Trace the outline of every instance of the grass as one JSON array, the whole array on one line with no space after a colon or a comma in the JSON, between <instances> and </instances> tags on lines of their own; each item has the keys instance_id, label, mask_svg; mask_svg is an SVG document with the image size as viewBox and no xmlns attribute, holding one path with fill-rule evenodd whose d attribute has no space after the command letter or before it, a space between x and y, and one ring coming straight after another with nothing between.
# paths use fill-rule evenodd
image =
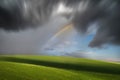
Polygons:
<instances>
[{"instance_id":1,"label":"grass","mask_svg":"<svg viewBox=\"0 0 120 80\"><path fill-rule=\"evenodd\" d=\"M106 62L95 60L86 59L82 58L67 57L59 56L31 56L19 55L16 55L12 56L0 56L0 80L120 80L120 64L114 63Z\"/></svg>"}]
</instances>

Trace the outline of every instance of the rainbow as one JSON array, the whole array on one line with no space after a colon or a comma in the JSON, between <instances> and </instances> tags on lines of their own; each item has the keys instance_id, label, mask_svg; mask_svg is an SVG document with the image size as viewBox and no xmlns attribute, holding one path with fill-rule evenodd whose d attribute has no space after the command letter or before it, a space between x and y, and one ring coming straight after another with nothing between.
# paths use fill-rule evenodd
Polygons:
<instances>
[{"instance_id":1,"label":"rainbow","mask_svg":"<svg viewBox=\"0 0 120 80\"><path fill-rule=\"evenodd\" d=\"M71 32L74 28L72 23L66 25L56 33L54 34L56 35L54 35L50 38L46 44L46 46L45 44L43 48L46 48L47 45L53 41L58 37L67 33L67 32Z\"/></svg>"}]
</instances>

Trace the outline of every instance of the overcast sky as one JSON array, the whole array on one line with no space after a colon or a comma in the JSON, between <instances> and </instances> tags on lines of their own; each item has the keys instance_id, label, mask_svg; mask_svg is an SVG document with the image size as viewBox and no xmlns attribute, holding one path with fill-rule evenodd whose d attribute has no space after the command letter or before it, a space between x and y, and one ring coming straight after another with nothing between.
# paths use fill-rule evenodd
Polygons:
<instances>
[{"instance_id":1,"label":"overcast sky","mask_svg":"<svg viewBox=\"0 0 120 80\"><path fill-rule=\"evenodd\" d=\"M120 34L120 11L119 13L120 4L119 0L66 0L51 0L53 1L47 0L1 0L0 3L0 53L3 54L40 54L59 55L63 55L76 56L94 58L113 58L117 59L120 58Z\"/></svg>"}]
</instances>

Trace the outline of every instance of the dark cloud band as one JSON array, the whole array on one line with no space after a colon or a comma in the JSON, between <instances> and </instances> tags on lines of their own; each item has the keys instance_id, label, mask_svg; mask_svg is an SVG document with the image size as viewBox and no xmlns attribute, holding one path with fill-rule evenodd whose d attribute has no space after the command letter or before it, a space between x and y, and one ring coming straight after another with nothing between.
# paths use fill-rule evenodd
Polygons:
<instances>
[{"instance_id":1,"label":"dark cloud band","mask_svg":"<svg viewBox=\"0 0 120 80\"><path fill-rule=\"evenodd\" d=\"M75 14L75 18L74 16L73 21L77 30L83 33L85 33L88 29L90 27L89 25L94 23L96 22L98 23L97 28L98 26L98 29L94 38L89 45L91 47L100 47L105 44L107 43L111 43L117 45L119 45L120 43L120 16L120 1L118 0L96 0L98 1L94 3L96 4L93 4L95 0L94 1L90 0L89 2L85 2L84 4L86 8L82 11L81 10ZM84 9L84 6L83 7Z\"/></svg>"},{"instance_id":2,"label":"dark cloud band","mask_svg":"<svg viewBox=\"0 0 120 80\"><path fill-rule=\"evenodd\" d=\"M60 2L64 2L65 5L74 9L74 10L70 16L73 16L72 20L74 24L76 29L81 32L84 33L87 31L90 26L88 25L95 23L93 22L98 22L98 29L94 38L89 45L91 47L99 47L106 43L110 43L119 45L120 43L120 9L120 0L0 0L0 28L3 29L8 30L12 30L14 31L24 29L29 27L33 27L33 28L38 25L40 25L48 21L52 13Z\"/></svg>"}]
</instances>

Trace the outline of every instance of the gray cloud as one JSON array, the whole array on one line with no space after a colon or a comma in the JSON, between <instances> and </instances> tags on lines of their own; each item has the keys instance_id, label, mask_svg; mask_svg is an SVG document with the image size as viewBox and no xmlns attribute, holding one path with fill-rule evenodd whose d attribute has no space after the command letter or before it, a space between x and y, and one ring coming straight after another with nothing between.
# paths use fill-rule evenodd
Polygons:
<instances>
[{"instance_id":1,"label":"gray cloud","mask_svg":"<svg viewBox=\"0 0 120 80\"><path fill-rule=\"evenodd\" d=\"M0 0L0 28L2 28L8 30L17 30L27 28L28 26L30 27L34 27L42 24L48 20L53 10L53 6L54 7L56 6L58 1L56 0L50 0L52 1L48 0Z\"/></svg>"},{"instance_id":2,"label":"gray cloud","mask_svg":"<svg viewBox=\"0 0 120 80\"><path fill-rule=\"evenodd\" d=\"M87 2L83 1L83 5L82 6L83 10L80 9L80 10L76 12L75 17L73 19L74 24L78 31L83 32L81 33L86 33L91 24L92 24L96 22L98 23L97 28L98 26L98 29L94 38L89 45L91 47L100 47L105 44L108 43L118 45L120 44L120 34L119 36L120 32L120 10L119 12L120 5L120 1L118 0L97 0L95 3L94 1L96 0L92 1L92 0L87 1L89 0L85 1Z\"/></svg>"},{"instance_id":3,"label":"gray cloud","mask_svg":"<svg viewBox=\"0 0 120 80\"><path fill-rule=\"evenodd\" d=\"M5 54L31 54L29 53L34 54L43 54L41 53L40 52L40 51L43 45L45 45L46 42L58 31L59 31L59 29L63 27L63 25L67 23L66 19L62 17L55 17L57 18L52 18L50 22L42 26L35 29L30 29L24 30L17 32L10 32L12 31L8 32L6 31L1 29L0 32L0 54L4 53Z\"/></svg>"},{"instance_id":4,"label":"gray cloud","mask_svg":"<svg viewBox=\"0 0 120 80\"><path fill-rule=\"evenodd\" d=\"M65 15L61 14L63 16L67 17L69 16L71 20L74 24L75 28L79 31L77 32L86 33L88 29L89 29L91 24L98 23L97 28L98 29L95 35L95 36L89 45L91 47L99 47L107 43L118 45L120 44L120 10L119 12L120 5L120 1L118 0L0 0L0 28L4 31L0 31L0 41L1 47L0 45L1 51L0 49L1 52L5 52L5 50L8 50L8 52L19 52L21 53L22 51L27 53L32 52L37 48L40 39L41 43L40 44L45 43L42 41L45 41L51 37L53 33L51 35L51 31L54 31L54 33L60 29L61 28L60 26L59 28L58 23L61 24L61 22L59 22L49 23L52 25L47 25L47 27L44 26L44 24L48 24L52 19L51 18L53 13L56 9L59 4L59 3L63 2L66 6L73 9L73 12L69 13L68 14L64 13ZM57 28L54 29L54 25L58 26ZM34 28L36 29L27 29L30 27ZM25 45L26 49L23 47L21 47ZM21 45L22 46L20 47L17 45ZM55 16L53 16L56 18L59 18ZM33 49L33 46L37 46L35 47ZM39 27L40 28L35 28L35 27ZM11 47L10 49L10 46L13 46ZM12 49L11 49L12 47L14 48ZM27 30L22 30L25 29ZM18 51L13 51L16 50ZM44 32L44 36L43 34ZM39 34L39 38L38 36ZM14 42L14 46L13 44Z\"/></svg>"},{"instance_id":5,"label":"gray cloud","mask_svg":"<svg viewBox=\"0 0 120 80\"><path fill-rule=\"evenodd\" d=\"M28 28L28 26L33 28L39 25L41 25L47 22L51 16L54 11L61 2L63 2L66 6L75 8L77 3L81 1L79 0L0 0L0 28L7 30L17 30L24 29ZM69 15L64 15L67 16Z\"/></svg>"}]
</instances>

